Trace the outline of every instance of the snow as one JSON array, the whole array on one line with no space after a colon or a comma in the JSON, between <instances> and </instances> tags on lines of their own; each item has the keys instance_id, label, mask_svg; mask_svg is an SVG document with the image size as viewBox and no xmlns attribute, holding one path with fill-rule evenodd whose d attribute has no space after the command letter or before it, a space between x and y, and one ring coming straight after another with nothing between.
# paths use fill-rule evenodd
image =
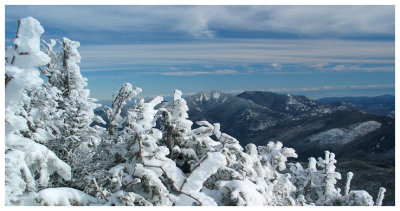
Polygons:
<instances>
[{"instance_id":1,"label":"snow","mask_svg":"<svg viewBox=\"0 0 400 211\"><path fill-rule=\"evenodd\" d=\"M45 130L41 128L37 128L35 133L33 133L33 135L35 138L35 140L39 141L41 143L45 143L55 137L50 134L52 133L50 133Z\"/></svg>"},{"instance_id":2,"label":"snow","mask_svg":"<svg viewBox=\"0 0 400 211\"><path fill-rule=\"evenodd\" d=\"M18 106L19 101L23 100L23 96L24 90L31 90L32 88L40 86L44 82L40 77L40 72L33 68L25 69L21 69L15 66L6 66L5 73L9 76L15 78L8 83L5 89L5 107L12 106Z\"/></svg>"},{"instance_id":3,"label":"snow","mask_svg":"<svg viewBox=\"0 0 400 211\"><path fill-rule=\"evenodd\" d=\"M181 99L182 93L180 90L176 89L174 93L174 101L179 100L177 99Z\"/></svg>"},{"instance_id":4,"label":"snow","mask_svg":"<svg viewBox=\"0 0 400 211\"><path fill-rule=\"evenodd\" d=\"M38 194L37 200L40 204L48 206L72 206L70 205L79 206L87 206L92 204L96 204L99 202L96 198L89 195L79 190L78 190L71 188L63 187L59 187L61 188L50 188L39 191Z\"/></svg>"},{"instance_id":5,"label":"snow","mask_svg":"<svg viewBox=\"0 0 400 211\"><path fill-rule=\"evenodd\" d=\"M212 98L216 100L218 100L220 97L220 93L219 92L215 92L212 94Z\"/></svg>"},{"instance_id":6,"label":"snow","mask_svg":"<svg viewBox=\"0 0 400 211\"><path fill-rule=\"evenodd\" d=\"M217 182L217 184L220 190L225 188L229 190L230 191L232 196L231 197L237 200L238 200L238 205L245 206L263 206L267 205L267 202L264 196L258 191L257 192L258 188L257 185L247 179L243 180L239 180L221 181Z\"/></svg>"},{"instance_id":7,"label":"snow","mask_svg":"<svg viewBox=\"0 0 400 211\"><path fill-rule=\"evenodd\" d=\"M197 169L196 167L187 179L186 178L186 182L182 187L182 191L187 192L196 192L200 191L205 181L220 168L226 165L226 161L225 157L222 153L218 152L207 153L207 158L201 162Z\"/></svg>"},{"instance_id":8,"label":"snow","mask_svg":"<svg viewBox=\"0 0 400 211\"><path fill-rule=\"evenodd\" d=\"M109 206L133 206L137 205L144 206L151 206L152 204L147 201L141 196L133 192L128 192L128 193L123 191L119 191L115 193L108 198L110 200L104 205Z\"/></svg>"},{"instance_id":9,"label":"snow","mask_svg":"<svg viewBox=\"0 0 400 211\"><path fill-rule=\"evenodd\" d=\"M56 172L60 175L60 179L71 180L71 167L60 159L51 151L47 147L22 136L20 132L29 129L27 120L31 121L39 116L36 108L32 108L32 116L29 116L27 110L22 106L31 106L31 100L29 92L39 88L43 83L39 71L34 67L47 64L51 59L44 53L40 51L40 36L44 31L37 20L30 18L19 19L19 27L17 37L13 41L17 49L7 48L9 55L13 55L13 61L8 61L5 70L6 75L11 78L6 87L6 107L5 111L6 115L6 132L5 137L6 153L6 191L7 197L6 204L22 204L21 200L25 197L26 192L36 191L38 187L45 187L49 185L50 176ZM51 138L49 133L45 129L36 128L38 129L31 135L39 141L45 142Z\"/></svg>"},{"instance_id":10,"label":"snow","mask_svg":"<svg viewBox=\"0 0 400 211\"><path fill-rule=\"evenodd\" d=\"M19 27L17 35L17 38L14 39L13 42L16 46L15 50L17 54L20 54L15 60L13 64L21 68L27 68L37 66L44 65L50 62L50 59L44 52L40 51L40 37L44 30L38 21L31 17L26 18L19 19Z\"/></svg>"},{"instance_id":11,"label":"snow","mask_svg":"<svg viewBox=\"0 0 400 211\"><path fill-rule=\"evenodd\" d=\"M381 186L376 200L376 206L380 206L382 205L382 201L384 197L384 193L386 192L386 189L382 187Z\"/></svg>"},{"instance_id":12,"label":"snow","mask_svg":"<svg viewBox=\"0 0 400 211\"><path fill-rule=\"evenodd\" d=\"M380 128L381 127L381 123L374 121L369 121L358 124L354 124L348 127L353 130L360 135L360 136L365 135Z\"/></svg>"},{"instance_id":13,"label":"snow","mask_svg":"<svg viewBox=\"0 0 400 211\"><path fill-rule=\"evenodd\" d=\"M302 108L304 108L302 109L307 108L307 106L301 103L295 99L292 95L288 94L287 95L288 98L287 105L291 105L291 106L295 105L296 107L296 109ZM286 108L288 108L287 106Z\"/></svg>"},{"instance_id":14,"label":"snow","mask_svg":"<svg viewBox=\"0 0 400 211\"><path fill-rule=\"evenodd\" d=\"M279 168L281 171L286 169L286 164L287 158L294 157L292 158L296 158L298 157L294 149L290 148L283 147L283 145L281 142L277 141L276 143L272 142L270 142L265 146L259 146L258 149L260 158L261 156L261 161L265 160L270 163L271 163L273 168Z\"/></svg>"},{"instance_id":15,"label":"snow","mask_svg":"<svg viewBox=\"0 0 400 211\"><path fill-rule=\"evenodd\" d=\"M180 187L183 184L185 176L182 171L178 168L177 168L175 163L173 162L168 162L164 163L163 163L162 167L169 177L173 180L176 187Z\"/></svg>"},{"instance_id":16,"label":"snow","mask_svg":"<svg viewBox=\"0 0 400 211\"><path fill-rule=\"evenodd\" d=\"M20 201L19 196L21 196L25 190L34 191L35 189L35 182L33 177L27 165L24 161L25 156L24 153L18 150L7 150L5 156L5 169L6 167L5 176L5 187L6 205L13 205L13 201L14 202Z\"/></svg>"},{"instance_id":17,"label":"snow","mask_svg":"<svg viewBox=\"0 0 400 211\"><path fill-rule=\"evenodd\" d=\"M12 134L6 137L7 138L6 147L7 147L24 152L24 159L27 165L40 174L40 184L46 187L50 175L56 172L63 178L66 180L71 180L71 170L70 166L58 158L54 153L44 146L40 144L36 143L29 139L25 138Z\"/></svg>"},{"instance_id":18,"label":"snow","mask_svg":"<svg viewBox=\"0 0 400 211\"><path fill-rule=\"evenodd\" d=\"M223 198L223 196L220 190L212 190L208 189L205 187L203 187L201 191L201 192L209 197L213 198L216 202L221 201Z\"/></svg>"},{"instance_id":19,"label":"snow","mask_svg":"<svg viewBox=\"0 0 400 211\"><path fill-rule=\"evenodd\" d=\"M129 168L130 166L128 164L124 164L124 163L113 167L108 171L109 173L112 177L112 182L117 182L119 186L122 186L123 182L122 180L124 180L128 179L132 180L132 177L124 172L124 170ZM128 177L130 178L125 178Z\"/></svg>"},{"instance_id":20,"label":"snow","mask_svg":"<svg viewBox=\"0 0 400 211\"><path fill-rule=\"evenodd\" d=\"M190 206L195 201L199 201L203 206L215 206L217 205L213 198L212 198L205 193L200 192L203 187L203 183L213 174L217 172L217 170L227 164L225 157L222 153L218 152L211 152L206 155L196 166L193 170L191 174L185 179L180 187L180 191L184 193L179 195L179 200L175 202L177 206ZM197 199L195 200L192 197L193 197ZM205 191L208 193L210 191ZM188 195L192 196L190 198Z\"/></svg>"},{"instance_id":21,"label":"snow","mask_svg":"<svg viewBox=\"0 0 400 211\"><path fill-rule=\"evenodd\" d=\"M221 97L223 96L221 92L217 91L205 91L201 93L196 100L196 101L200 102L209 101L212 99L216 101L219 101L221 98L221 102L224 103L228 98L226 96L222 98Z\"/></svg>"},{"instance_id":22,"label":"snow","mask_svg":"<svg viewBox=\"0 0 400 211\"><path fill-rule=\"evenodd\" d=\"M226 102L228 99L228 97L224 96L226 97L223 97L221 102L222 104Z\"/></svg>"},{"instance_id":23,"label":"snow","mask_svg":"<svg viewBox=\"0 0 400 211\"><path fill-rule=\"evenodd\" d=\"M16 108L10 107L6 108L6 112L5 110L6 116L5 114L6 118L5 131L6 135L11 133L15 131L22 130L27 130L28 128L27 122L26 119L21 116L16 116L12 110Z\"/></svg>"},{"instance_id":24,"label":"snow","mask_svg":"<svg viewBox=\"0 0 400 211\"><path fill-rule=\"evenodd\" d=\"M211 93L206 92L202 94L201 97L201 101L205 100L203 101L209 101L211 97L210 94Z\"/></svg>"},{"instance_id":25,"label":"snow","mask_svg":"<svg viewBox=\"0 0 400 211\"><path fill-rule=\"evenodd\" d=\"M139 102L135 103L134 107L128 110L127 113L127 121L128 123L133 125L137 133L142 133L150 129L156 125L155 118L154 118L158 111L154 109L155 106L162 102L163 98L159 96L157 97L156 97L148 103L145 103L143 98Z\"/></svg>"},{"instance_id":26,"label":"snow","mask_svg":"<svg viewBox=\"0 0 400 211\"><path fill-rule=\"evenodd\" d=\"M355 191L350 191L350 193L343 196L342 199L344 205L351 206L373 206L374 204L374 203L371 196L365 191L361 190L357 190Z\"/></svg>"},{"instance_id":27,"label":"snow","mask_svg":"<svg viewBox=\"0 0 400 211\"><path fill-rule=\"evenodd\" d=\"M44 29L43 28L37 20L32 18L33 17L27 17L29 18L24 18L19 20L20 27L19 27L17 35L17 38L12 41L18 46L17 48L21 54L21 52L30 52L32 51L36 52L40 51L40 39L39 39L42 33L44 33Z\"/></svg>"},{"instance_id":28,"label":"snow","mask_svg":"<svg viewBox=\"0 0 400 211\"><path fill-rule=\"evenodd\" d=\"M168 113L170 115L169 120L172 125L174 129L180 131L179 133L184 136L185 135L189 135L187 134L191 131L191 127L193 123L193 122L188 119L188 113L187 113L189 109L187 105L187 103L182 97L181 99L182 92L179 90L175 90L174 97L174 101L170 103L169 103L164 111Z\"/></svg>"},{"instance_id":29,"label":"snow","mask_svg":"<svg viewBox=\"0 0 400 211\"><path fill-rule=\"evenodd\" d=\"M350 189L350 183L353 177L354 176L352 172L348 172L347 174L347 178L344 192L346 194L348 194Z\"/></svg>"},{"instance_id":30,"label":"snow","mask_svg":"<svg viewBox=\"0 0 400 211\"><path fill-rule=\"evenodd\" d=\"M93 119L93 121L101 124L106 125L105 119L104 121L102 118L102 117L96 115Z\"/></svg>"},{"instance_id":31,"label":"snow","mask_svg":"<svg viewBox=\"0 0 400 211\"><path fill-rule=\"evenodd\" d=\"M368 121L364 122L351 125L347 128L333 128L308 137L307 139L311 141L311 142L315 142L321 144L344 144L349 142L353 140L358 137L363 136L380 128L381 127L381 123L374 121Z\"/></svg>"}]
</instances>

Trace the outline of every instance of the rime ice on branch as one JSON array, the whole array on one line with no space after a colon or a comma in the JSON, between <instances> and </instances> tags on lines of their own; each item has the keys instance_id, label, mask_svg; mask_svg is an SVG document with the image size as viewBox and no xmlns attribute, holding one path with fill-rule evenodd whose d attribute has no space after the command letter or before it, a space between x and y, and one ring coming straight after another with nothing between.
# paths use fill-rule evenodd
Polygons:
<instances>
[{"instance_id":1,"label":"rime ice on branch","mask_svg":"<svg viewBox=\"0 0 400 211\"><path fill-rule=\"evenodd\" d=\"M51 175L56 173L66 180L71 180L71 170L69 166L58 158L54 153L44 146L24 136L25 132L30 130L30 120L27 109L31 106L31 98L28 94L42 85L43 81L39 76L39 71L35 68L41 65L45 65L51 60L48 56L40 51L40 36L44 31L42 27L38 21L30 17L19 20L17 38L13 40L15 48L7 47L7 57L5 71L7 80L5 94L6 98L5 115L6 126L5 143L5 177L6 205L23 205L25 201L29 201L30 199L39 188L47 187Z\"/></svg>"}]
</instances>

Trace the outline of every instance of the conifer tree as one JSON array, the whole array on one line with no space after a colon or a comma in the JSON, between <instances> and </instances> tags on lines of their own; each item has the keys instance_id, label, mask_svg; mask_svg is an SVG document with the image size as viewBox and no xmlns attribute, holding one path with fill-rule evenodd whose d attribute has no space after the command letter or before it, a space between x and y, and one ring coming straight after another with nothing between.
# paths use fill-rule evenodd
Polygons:
<instances>
[{"instance_id":1,"label":"conifer tree","mask_svg":"<svg viewBox=\"0 0 400 211\"><path fill-rule=\"evenodd\" d=\"M5 94L6 98L5 115L6 120L5 133L6 146L5 149L5 177L6 205L21 205L27 203L36 196L36 191L40 188L48 187L51 175L57 174L66 180L71 180L71 168L61 160L51 151L43 145L31 139L27 132L33 129L31 123L35 121L38 116L33 115L29 116L28 112L33 108L32 99L30 93L42 85L43 81L39 76L39 72L36 68L49 62L50 58L40 50L40 35L44 32L43 28L38 21L30 17L19 19L17 36L13 41L15 48L11 47L7 48L6 71L6 87Z\"/></svg>"}]
</instances>

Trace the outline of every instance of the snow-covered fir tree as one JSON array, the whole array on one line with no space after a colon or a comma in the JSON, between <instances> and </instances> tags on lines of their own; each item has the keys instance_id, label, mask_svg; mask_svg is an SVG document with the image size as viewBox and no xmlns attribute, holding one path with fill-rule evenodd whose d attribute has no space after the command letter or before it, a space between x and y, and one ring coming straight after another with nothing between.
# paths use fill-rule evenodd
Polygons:
<instances>
[{"instance_id":1,"label":"snow-covered fir tree","mask_svg":"<svg viewBox=\"0 0 400 211\"><path fill-rule=\"evenodd\" d=\"M219 122L212 124L206 121L193 122L188 119L188 107L179 90L175 90L173 101L161 105L163 98L158 96L147 102L139 97L142 90L125 83L113 97L112 107L106 109L110 127L91 126L93 121L105 122L93 113L97 105L90 95L85 78L81 75L79 66L80 56L78 51L79 43L65 38L58 42L54 40L40 44L40 36L44 31L39 22L31 17L20 19L17 36L13 41L15 46L6 48L5 89L6 102L5 109L6 132L5 167L5 205L162 205L211 205L232 206L264 205L273 206L335 205L382 205L385 189L381 188L375 202L365 190L351 190L352 172L347 173L345 187L337 187L337 180L342 179L342 175L335 171L335 155L327 151L324 158L310 158L307 167L287 161L297 157L295 150L283 146L282 142L270 142L265 146L247 145L243 148L235 138L221 131ZM132 106L126 109L126 115L121 115L122 109L132 98L136 98ZM44 82L39 74L48 78Z\"/></svg>"},{"instance_id":2,"label":"snow-covered fir tree","mask_svg":"<svg viewBox=\"0 0 400 211\"><path fill-rule=\"evenodd\" d=\"M57 174L67 181L71 179L71 167L58 158L53 152L43 145L33 140L31 135L27 135L32 129L32 123L41 115L30 115L27 113L32 111L32 99L29 94L43 85L43 80L39 77L40 73L36 68L41 65L45 65L50 62L50 58L40 50L40 35L44 32L43 28L38 21L32 18L25 18L18 21L19 25L17 35L13 42L16 46L7 48L5 73L6 77L5 100L5 145L5 177L6 205L23 205L28 203L37 197L37 191L48 186L51 175ZM36 131L40 136L41 131Z\"/></svg>"}]
</instances>

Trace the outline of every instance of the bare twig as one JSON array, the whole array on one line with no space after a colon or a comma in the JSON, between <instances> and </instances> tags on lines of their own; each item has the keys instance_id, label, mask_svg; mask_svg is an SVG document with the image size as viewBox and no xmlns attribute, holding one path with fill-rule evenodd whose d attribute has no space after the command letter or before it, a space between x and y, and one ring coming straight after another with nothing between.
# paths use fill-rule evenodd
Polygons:
<instances>
[{"instance_id":1,"label":"bare twig","mask_svg":"<svg viewBox=\"0 0 400 211\"><path fill-rule=\"evenodd\" d=\"M104 199L108 202L109 202L108 198L107 198L97 184L96 180L97 179L93 178L93 181L95 185L98 192L100 192L100 193Z\"/></svg>"},{"instance_id":2,"label":"bare twig","mask_svg":"<svg viewBox=\"0 0 400 211\"><path fill-rule=\"evenodd\" d=\"M8 76L6 73L5 76L5 85L6 87L8 83L13 79L14 79L13 76Z\"/></svg>"},{"instance_id":3,"label":"bare twig","mask_svg":"<svg viewBox=\"0 0 400 211\"><path fill-rule=\"evenodd\" d=\"M122 189L124 189L125 190L128 186L132 184L136 184L137 180L136 182L134 178L133 180L132 181L124 185L122 185ZM135 167L133 174L132 172L132 177L133 179L135 175L136 169ZM122 177L121 180L122 182Z\"/></svg>"},{"instance_id":4,"label":"bare twig","mask_svg":"<svg viewBox=\"0 0 400 211\"><path fill-rule=\"evenodd\" d=\"M143 158L142 151L141 140L136 130L137 129L134 129L136 138L137 138L139 146L139 152L138 150L140 160L142 163L142 165L144 161Z\"/></svg>"},{"instance_id":5,"label":"bare twig","mask_svg":"<svg viewBox=\"0 0 400 211\"><path fill-rule=\"evenodd\" d=\"M135 184L138 182L134 180L136 179L133 180L130 182L122 186L122 189L124 190L130 185Z\"/></svg>"}]
</instances>

